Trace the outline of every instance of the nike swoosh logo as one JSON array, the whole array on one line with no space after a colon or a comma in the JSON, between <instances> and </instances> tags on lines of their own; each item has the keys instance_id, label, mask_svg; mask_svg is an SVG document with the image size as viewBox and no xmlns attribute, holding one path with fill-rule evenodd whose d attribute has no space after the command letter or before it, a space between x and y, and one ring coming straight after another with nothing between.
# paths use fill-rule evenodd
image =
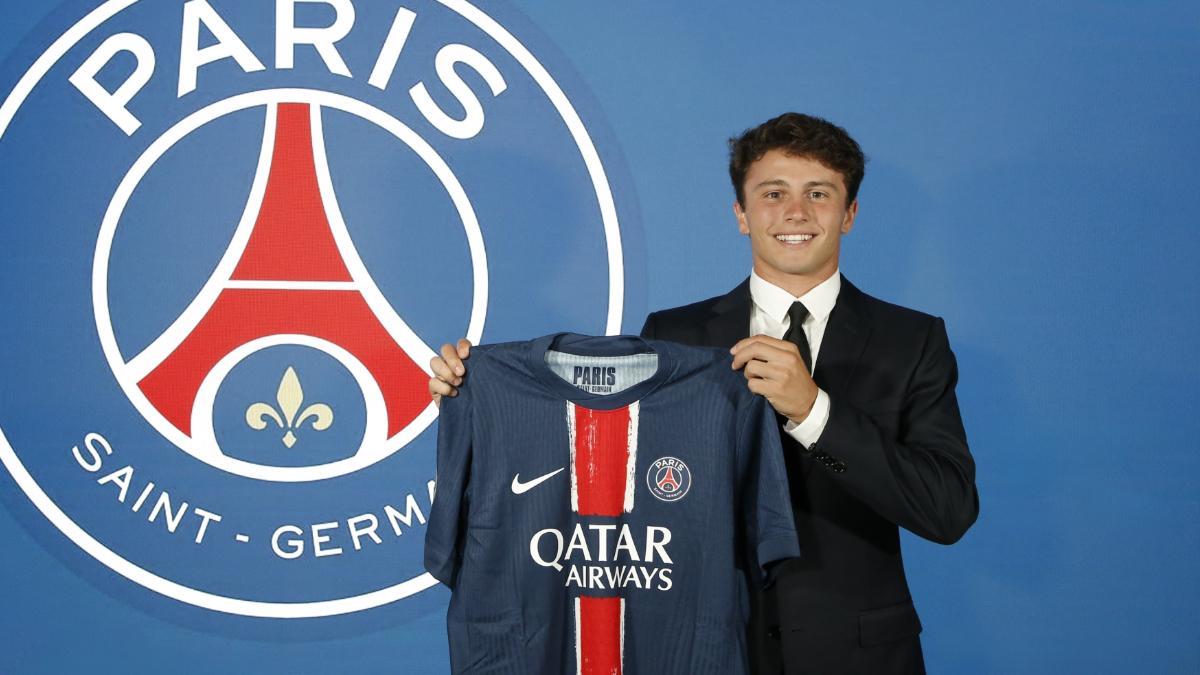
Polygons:
<instances>
[{"instance_id":1,"label":"nike swoosh logo","mask_svg":"<svg viewBox=\"0 0 1200 675\"><path fill-rule=\"evenodd\" d=\"M565 466L556 470L538 477L527 482L520 482L519 473L514 476L511 486L512 492L517 495L523 494L533 488L565 470Z\"/></svg>"}]
</instances>

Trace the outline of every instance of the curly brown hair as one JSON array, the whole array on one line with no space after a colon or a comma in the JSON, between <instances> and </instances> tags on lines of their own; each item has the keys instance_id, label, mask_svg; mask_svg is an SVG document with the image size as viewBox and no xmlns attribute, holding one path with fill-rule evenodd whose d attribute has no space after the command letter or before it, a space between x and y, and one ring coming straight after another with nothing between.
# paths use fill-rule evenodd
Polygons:
<instances>
[{"instance_id":1,"label":"curly brown hair","mask_svg":"<svg viewBox=\"0 0 1200 675\"><path fill-rule=\"evenodd\" d=\"M730 153L729 172L739 204L744 204L744 182L750 166L764 156L768 151L777 149L793 156L810 158L842 174L847 188L846 203L847 207L855 200L865 172L866 159L858 143L842 128L822 118L794 112L789 112L745 131L739 136L729 140Z\"/></svg>"}]
</instances>

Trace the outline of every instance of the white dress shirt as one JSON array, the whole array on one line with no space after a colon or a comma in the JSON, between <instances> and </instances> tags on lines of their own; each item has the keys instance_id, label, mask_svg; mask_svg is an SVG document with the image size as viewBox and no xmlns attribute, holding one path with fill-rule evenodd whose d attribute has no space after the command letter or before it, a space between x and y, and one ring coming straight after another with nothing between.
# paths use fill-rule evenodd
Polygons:
<instances>
[{"instance_id":1,"label":"white dress shirt","mask_svg":"<svg viewBox=\"0 0 1200 675\"><path fill-rule=\"evenodd\" d=\"M752 300L750 327L750 335L762 334L781 340L791 325L788 310L795 301L803 302L809 313L801 326L809 344L812 361L810 366L815 369L828 319L836 303L841 284L840 271L836 270L828 279L822 282L799 298L793 297L789 292L762 279L752 270L750 277L750 289ZM784 431L808 448L817 442L824 430L829 418L830 410L829 395L819 388L816 398L807 417L799 424L789 420L784 427Z\"/></svg>"}]
</instances>

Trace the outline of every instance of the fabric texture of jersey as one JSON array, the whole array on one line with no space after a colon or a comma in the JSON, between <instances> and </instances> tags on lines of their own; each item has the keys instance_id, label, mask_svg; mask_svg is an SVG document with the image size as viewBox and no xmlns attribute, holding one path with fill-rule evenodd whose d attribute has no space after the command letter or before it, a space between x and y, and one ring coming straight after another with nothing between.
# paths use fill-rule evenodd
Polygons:
<instances>
[{"instance_id":1,"label":"fabric texture of jersey","mask_svg":"<svg viewBox=\"0 0 1200 675\"><path fill-rule=\"evenodd\" d=\"M747 672L744 627L748 612L747 583L763 583L773 562L800 555L776 419L766 400L749 392L727 351L631 337L591 337L560 333L531 341L473 347L469 373L455 398L443 399L439 429L436 495L427 526L425 564L430 573L453 590L447 618L452 670L457 673L733 674Z\"/></svg>"}]
</instances>

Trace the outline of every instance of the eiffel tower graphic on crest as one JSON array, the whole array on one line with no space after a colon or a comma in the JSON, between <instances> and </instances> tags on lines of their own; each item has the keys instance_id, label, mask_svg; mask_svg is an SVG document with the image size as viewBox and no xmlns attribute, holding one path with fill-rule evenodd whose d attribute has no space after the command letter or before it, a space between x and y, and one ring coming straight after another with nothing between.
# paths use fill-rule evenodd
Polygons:
<instances>
[{"instance_id":1,"label":"eiffel tower graphic on crest","mask_svg":"<svg viewBox=\"0 0 1200 675\"><path fill-rule=\"evenodd\" d=\"M324 350L349 367L364 390L368 422L362 450L377 453L422 414L431 417L427 372L418 363L427 363L433 352L396 314L366 271L341 217L326 163L319 105L305 103L268 104L262 157L245 214L212 278L179 319L127 365L142 394L171 426L196 443L188 451L198 456L220 454L212 430L212 400L223 376L239 361L259 349L278 344L303 344Z\"/></svg>"}]
</instances>

